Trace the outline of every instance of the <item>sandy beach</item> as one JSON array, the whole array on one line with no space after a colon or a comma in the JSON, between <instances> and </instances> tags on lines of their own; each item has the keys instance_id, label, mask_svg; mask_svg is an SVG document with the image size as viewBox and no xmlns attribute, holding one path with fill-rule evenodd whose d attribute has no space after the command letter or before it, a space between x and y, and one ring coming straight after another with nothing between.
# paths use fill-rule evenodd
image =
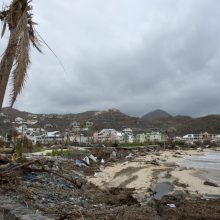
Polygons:
<instances>
[{"instance_id":1,"label":"sandy beach","mask_svg":"<svg viewBox=\"0 0 220 220\"><path fill-rule=\"evenodd\" d=\"M200 175L199 174L203 171L196 169L180 167L179 165L185 156L194 155L199 155L204 154L211 151L210 149L207 149L202 152L198 150L186 150L188 151L180 150L177 151L169 150L153 153L149 153L148 155L134 158L132 160L124 162L114 163L110 166L102 167L100 172L96 173L94 177L89 177L88 180L103 189L112 187L116 187L135 188L135 196L140 200L144 199L146 196L150 196L153 190L155 184L161 182L170 182L173 187L173 192L180 190L182 190L194 195L214 194L220 195L220 188L207 185L204 185L205 178Z\"/></svg>"}]
</instances>

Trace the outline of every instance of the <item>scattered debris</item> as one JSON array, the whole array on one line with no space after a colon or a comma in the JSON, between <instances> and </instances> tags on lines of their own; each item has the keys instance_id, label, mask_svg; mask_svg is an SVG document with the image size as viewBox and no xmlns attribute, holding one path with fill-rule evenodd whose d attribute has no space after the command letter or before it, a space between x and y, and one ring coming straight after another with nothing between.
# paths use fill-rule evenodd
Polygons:
<instances>
[{"instance_id":1,"label":"scattered debris","mask_svg":"<svg viewBox=\"0 0 220 220\"><path fill-rule=\"evenodd\" d=\"M110 156L110 159L114 161L116 160L117 156L117 154L115 150L113 150Z\"/></svg>"},{"instance_id":2,"label":"scattered debris","mask_svg":"<svg viewBox=\"0 0 220 220\"><path fill-rule=\"evenodd\" d=\"M129 159L130 159L134 157L134 156L131 152L129 155L124 158Z\"/></svg>"},{"instance_id":3,"label":"scattered debris","mask_svg":"<svg viewBox=\"0 0 220 220\"><path fill-rule=\"evenodd\" d=\"M75 165L79 167L86 167L87 166L83 160L78 160L78 159L75 161Z\"/></svg>"},{"instance_id":4,"label":"scattered debris","mask_svg":"<svg viewBox=\"0 0 220 220\"><path fill-rule=\"evenodd\" d=\"M96 157L91 154L89 157L89 160L90 158L93 162L97 162L97 157Z\"/></svg>"},{"instance_id":5,"label":"scattered debris","mask_svg":"<svg viewBox=\"0 0 220 220\"><path fill-rule=\"evenodd\" d=\"M159 164L158 160L154 159L151 161L146 161L146 164L151 164L156 166L160 166L160 162Z\"/></svg>"},{"instance_id":6,"label":"scattered debris","mask_svg":"<svg viewBox=\"0 0 220 220\"><path fill-rule=\"evenodd\" d=\"M167 204L167 206L169 206L171 208L176 208L176 205L174 204Z\"/></svg>"},{"instance_id":7,"label":"scattered debris","mask_svg":"<svg viewBox=\"0 0 220 220\"><path fill-rule=\"evenodd\" d=\"M90 162L88 157L86 156L87 157L83 158L83 160L86 164L88 167L90 164Z\"/></svg>"}]
</instances>

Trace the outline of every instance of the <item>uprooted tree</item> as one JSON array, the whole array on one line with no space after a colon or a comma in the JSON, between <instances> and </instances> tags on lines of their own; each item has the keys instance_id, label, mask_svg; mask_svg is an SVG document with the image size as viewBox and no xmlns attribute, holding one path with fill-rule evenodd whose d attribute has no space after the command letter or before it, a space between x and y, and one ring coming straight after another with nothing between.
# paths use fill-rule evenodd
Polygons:
<instances>
[{"instance_id":1,"label":"uprooted tree","mask_svg":"<svg viewBox=\"0 0 220 220\"><path fill-rule=\"evenodd\" d=\"M10 94L10 106L12 107L17 97L21 92L27 77L27 71L30 64L30 44L32 43L35 48L40 52L40 42L38 39L34 26L36 24L32 19L32 11L31 0L12 0L11 4L3 10L0 14L0 18L3 23L3 27L1 36L2 38L7 28L10 30L10 35L8 40L8 44L5 50L2 58L0 64L0 110L1 110L5 94L10 76L12 80L12 86Z\"/></svg>"}]
</instances>

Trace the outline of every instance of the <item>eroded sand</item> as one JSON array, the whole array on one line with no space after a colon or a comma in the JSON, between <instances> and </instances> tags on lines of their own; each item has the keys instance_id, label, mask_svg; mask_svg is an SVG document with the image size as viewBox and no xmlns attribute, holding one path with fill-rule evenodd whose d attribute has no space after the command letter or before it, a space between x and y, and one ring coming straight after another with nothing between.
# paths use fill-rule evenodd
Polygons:
<instances>
[{"instance_id":1,"label":"eroded sand","mask_svg":"<svg viewBox=\"0 0 220 220\"><path fill-rule=\"evenodd\" d=\"M174 186L174 190L186 190L193 194L220 194L220 188L206 185L204 185L204 179L199 178L196 174L197 170L191 169L184 169L179 167L178 164L184 158L182 157L189 155L202 154L205 152L199 152L195 150L191 150L189 151L167 151L156 153L150 153L146 156L136 158L131 161L129 161L122 163L115 163L111 166L103 167L100 172L93 177L89 177L89 181L102 188L118 187L135 188L137 197L142 198L149 193L149 189L159 179L158 174L163 171L165 171L171 175L171 178L188 187ZM159 166L151 164L153 160L159 161Z\"/></svg>"}]
</instances>

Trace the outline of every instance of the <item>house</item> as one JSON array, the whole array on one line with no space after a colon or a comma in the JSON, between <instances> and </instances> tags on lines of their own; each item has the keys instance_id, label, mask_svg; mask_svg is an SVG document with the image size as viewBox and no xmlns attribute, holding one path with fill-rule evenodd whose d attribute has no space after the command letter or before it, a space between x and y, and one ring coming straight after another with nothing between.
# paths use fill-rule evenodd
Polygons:
<instances>
[{"instance_id":1,"label":"house","mask_svg":"<svg viewBox=\"0 0 220 220\"><path fill-rule=\"evenodd\" d=\"M183 136L180 140L188 142L201 141L199 142L208 141L219 141L220 139L220 135L216 134L210 134L206 132L198 134L187 134Z\"/></svg>"},{"instance_id":2,"label":"house","mask_svg":"<svg viewBox=\"0 0 220 220\"><path fill-rule=\"evenodd\" d=\"M70 128L74 131L80 131L80 123L76 121L74 123L73 121L70 125Z\"/></svg>"},{"instance_id":3,"label":"house","mask_svg":"<svg viewBox=\"0 0 220 220\"><path fill-rule=\"evenodd\" d=\"M29 119L25 122L29 125L33 125L39 122L37 120Z\"/></svg>"},{"instance_id":4,"label":"house","mask_svg":"<svg viewBox=\"0 0 220 220\"><path fill-rule=\"evenodd\" d=\"M168 136L160 132L149 132L151 133L146 133L146 141L149 142L164 142L168 140Z\"/></svg>"},{"instance_id":5,"label":"house","mask_svg":"<svg viewBox=\"0 0 220 220\"><path fill-rule=\"evenodd\" d=\"M151 133L147 133L137 134L136 137L136 141L140 143L151 142L164 142L168 140L168 136L160 132L149 132Z\"/></svg>"},{"instance_id":6,"label":"house","mask_svg":"<svg viewBox=\"0 0 220 220\"><path fill-rule=\"evenodd\" d=\"M32 134L27 138L31 139L33 145L40 144L48 144L59 143L63 143L61 142L65 140L63 138L59 131L54 131L52 132L48 132L44 134L36 135L37 134Z\"/></svg>"},{"instance_id":7,"label":"house","mask_svg":"<svg viewBox=\"0 0 220 220\"><path fill-rule=\"evenodd\" d=\"M142 134L137 134L136 137L136 142L141 143L145 143L146 141L146 137L145 133L140 133Z\"/></svg>"},{"instance_id":8,"label":"house","mask_svg":"<svg viewBox=\"0 0 220 220\"><path fill-rule=\"evenodd\" d=\"M92 138L93 137L90 137L84 133L80 133L70 132L71 133L66 133L65 138L64 136L64 140L65 142L69 141L71 143L75 142L80 143L90 143Z\"/></svg>"},{"instance_id":9,"label":"house","mask_svg":"<svg viewBox=\"0 0 220 220\"><path fill-rule=\"evenodd\" d=\"M3 122L5 124L7 124L11 122L10 119L4 119Z\"/></svg>"},{"instance_id":10,"label":"house","mask_svg":"<svg viewBox=\"0 0 220 220\"><path fill-rule=\"evenodd\" d=\"M122 133L117 131L114 129L103 129L99 132L95 132L93 135L94 141L96 143L110 143L119 142L119 143L123 142L123 135Z\"/></svg>"},{"instance_id":11,"label":"house","mask_svg":"<svg viewBox=\"0 0 220 220\"><path fill-rule=\"evenodd\" d=\"M28 118L33 119L38 119L38 116L35 114L28 114Z\"/></svg>"},{"instance_id":12,"label":"house","mask_svg":"<svg viewBox=\"0 0 220 220\"><path fill-rule=\"evenodd\" d=\"M6 117L6 115L5 114L1 112L0 115L0 117Z\"/></svg>"},{"instance_id":13,"label":"house","mask_svg":"<svg viewBox=\"0 0 220 220\"><path fill-rule=\"evenodd\" d=\"M123 138L123 142L126 143L133 143L135 139L134 134L133 136L133 132L131 128L124 128L126 129L122 130Z\"/></svg>"},{"instance_id":14,"label":"house","mask_svg":"<svg viewBox=\"0 0 220 220\"><path fill-rule=\"evenodd\" d=\"M93 126L93 122L88 121L87 120L85 124L86 128L90 128L89 127Z\"/></svg>"},{"instance_id":15,"label":"house","mask_svg":"<svg viewBox=\"0 0 220 220\"><path fill-rule=\"evenodd\" d=\"M19 117L15 118L15 123L20 124L21 124L26 120L22 119L24 118Z\"/></svg>"}]
</instances>

